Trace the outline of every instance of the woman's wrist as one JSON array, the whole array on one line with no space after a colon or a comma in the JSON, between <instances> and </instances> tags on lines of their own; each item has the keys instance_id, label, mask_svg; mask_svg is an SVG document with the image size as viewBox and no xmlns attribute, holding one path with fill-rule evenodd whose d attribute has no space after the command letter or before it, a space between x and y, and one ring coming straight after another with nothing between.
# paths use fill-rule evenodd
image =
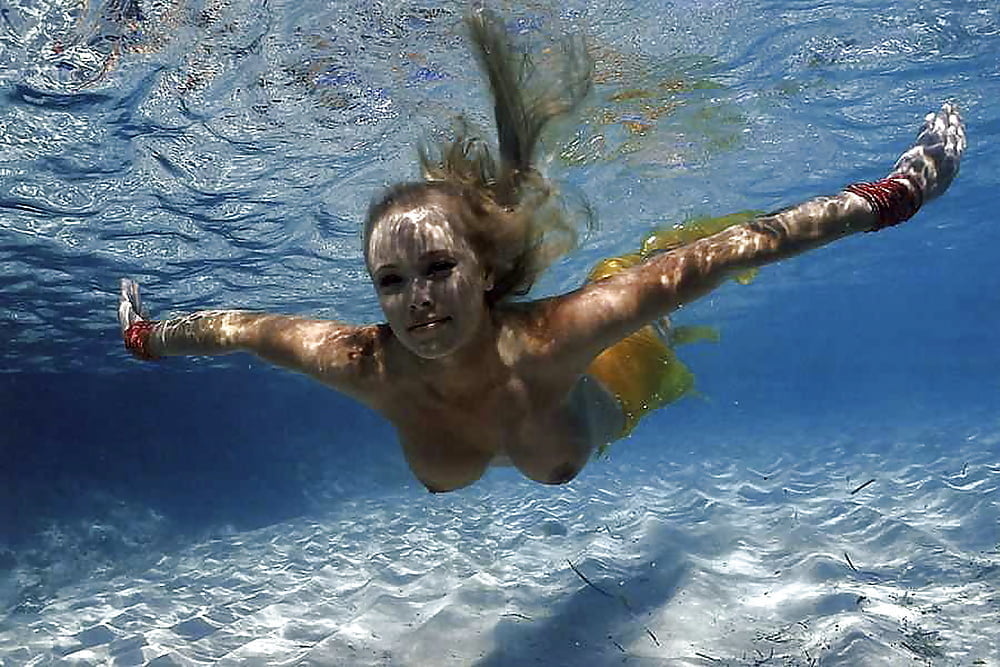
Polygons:
<instances>
[{"instance_id":1,"label":"woman's wrist","mask_svg":"<svg viewBox=\"0 0 1000 667\"><path fill-rule=\"evenodd\" d=\"M155 360L159 358L152 350L150 341L153 330L157 322L150 320L140 320L129 325L123 334L125 348L134 356L139 359L148 361Z\"/></svg>"},{"instance_id":2,"label":"woman's wrist","mask_svg":"<svg viewBox=\"0 0 1000 667\"><path fill-rule=\"evenodd\" d=\"M876 218L876 223L869 231L876 231L896 225L909 219L919 210L923 202L922 190L908 174L897 172L877 181L855 183L846 187L845 191L857 195L867 202Z\"/></svg>"}]
</instances>

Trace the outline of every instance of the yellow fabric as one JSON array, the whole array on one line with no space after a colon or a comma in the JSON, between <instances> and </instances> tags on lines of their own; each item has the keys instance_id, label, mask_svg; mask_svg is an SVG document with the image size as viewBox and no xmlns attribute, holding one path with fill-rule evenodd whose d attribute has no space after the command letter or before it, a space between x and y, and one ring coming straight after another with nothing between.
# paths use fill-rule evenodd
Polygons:
<instances>
[{"instance_id":1,"label":"yellow fabric","mask_svg":"<svg viewBox=\"0 0 1000 667\"><path fill-rule=\"evenodd\" d=\"M594 359L588 369L588 374L595 378L619 401L626 422L620 437L628 435L646 413L676 400L693 389L695 376L678 359L653 325L647 325L607 349ZM589 274L588 281L603 280L643 261L642 255L635 253L601 261Z\"/></svg>"},{"instance_id":2,"label":"yellow fabric","mask_svg":"<svg viewBox=\"0 0 1000 667\"><path fill-rule=\"evenodd\" d=\"M591 364L587 371L615 396L621 406L626 423L620 437L628 435L646 413L676 400L691 391L694 385L694 376L678 359L651 325L647 325L604 351Z\"/></svg>"},{"instance_id":3,"label":"yellow fabric","mask_svg":"<svg viewBox=\"0 0 1000 667\"><path fill-rule=\"evenodd\" d=\"M655 326L647 325L602 352L590 365L587 373L595 378L619 401L626 421L620 437L626 437L647 413L673 402L694 390L694 375L675 355L672 346L701 340L718 340L718 333L710 327L679 327L673 330L665 320L662 330L670 332L670 340L665 340ZM732 225L746 222L757 214L751 211L715 218L699 218L681 226L655 232L645 239L639 252L606 259L599 262L589 274L588 281L603 280L634 266L656 253L672 250L720 231ZM742 274L735 278L744 285L754 278L754 274Z\"/></svg>"}]
</instances>

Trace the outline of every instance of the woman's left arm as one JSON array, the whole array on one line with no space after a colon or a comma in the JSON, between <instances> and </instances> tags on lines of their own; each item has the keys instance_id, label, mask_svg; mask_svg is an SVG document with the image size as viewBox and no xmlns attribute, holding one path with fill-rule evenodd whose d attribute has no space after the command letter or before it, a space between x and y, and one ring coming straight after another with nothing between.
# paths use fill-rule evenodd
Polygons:
<instances>
[{"instance_id":1,"label":"woman's left arm","mask_svg":"<svg viewBox=\"0 0 1000 667\"><path fill-rule=\"evenodd\" d=\"M122 279L118 317L125 348L139 359L150 360L179 355L219 355L242 351L251 353L273 364L309 375L335 389L370 405L384 390L384 380L378 359L380 346L380 326L353 326L338 322L308 319L299 317L238 310L202 311L162 321L148 320L143 313L138 284L128 279Z\"/></svg>"},{"instance_id":2,"label":"woman's left arm","mask_svg":"<svg viewBox=\"0 0 1000 667\"><path fill-rule=\"evenodd\" d=\"M552 347L549 351L567 363L583 367L602 350L642 326L710 292L735 273L785 259L858 232L879 230L907 220L925 203L945 192L957 172L966 143L963 123L955 107L947 103L936 113L929 113L913 147L903 154L889 175L879 181L853 184L835 196L817 198L773 214L765 215L652 258L611 278L591 283L577 291L538 304Z\"/></svg>"}]
</instances>

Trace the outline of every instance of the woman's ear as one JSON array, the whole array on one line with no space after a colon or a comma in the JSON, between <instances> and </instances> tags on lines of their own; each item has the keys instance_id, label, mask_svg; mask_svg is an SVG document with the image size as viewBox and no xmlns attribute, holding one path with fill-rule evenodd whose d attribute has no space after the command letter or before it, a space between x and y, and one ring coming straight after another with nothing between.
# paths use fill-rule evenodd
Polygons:
<instances>
[{"instance_id":1,"label":"woman's ear","mask_svg":"<svg viewBox=\"0 0 1000 667\"><path fill-rule=\"evenodd\" d=\"M483 277L484 283L484 292L489 292L493 290L494 284L494 276L492 270L486 270Z\"/></svg>"}]
</instances>

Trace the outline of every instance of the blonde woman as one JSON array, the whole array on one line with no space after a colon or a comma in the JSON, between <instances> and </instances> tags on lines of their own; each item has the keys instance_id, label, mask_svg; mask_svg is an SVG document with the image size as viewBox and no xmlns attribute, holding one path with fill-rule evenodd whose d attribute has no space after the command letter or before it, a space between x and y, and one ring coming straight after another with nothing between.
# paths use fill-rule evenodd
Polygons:
<instances>
[{"instance_id":1,"label":"blonde woman","mask_svg":"<svg viewBox=\"0 0 1000 667\"><path fill-rule=\"evenodd\" d=\"M640 253L603 263L583 288L543 300L518 300L552 261L574 245L574 222L553 186L534 168L539 133L555 118L572 112L590 88L591 65L583 49L567 48L558 79L533 71L494 16L480 11L466 19L472 44L494 99L499 151L495 156L483 141L463 134L433 151L421 151L425 180L391 186L371 205L364 228L365 261L387 322L361 326L289 316L242 311L205 311L161 322L143 319L137 284L123 279L119 316L126 347L140 359L247 351L279 366L304 373L376 410L393 423L412 473L433 493L454 490L475 482L491 464L510 463L536 482L559 485L574 478L596 450L625 435L645 412L676 398L688 388L661 330L652 325L683 305L707 294L728 278L859 232L875 231L901 222L946 190L957 171L966 140L958 111L949 105L928 116L914 146L900 157L886 179L848 186L843 192L674 242L655 235Z\"/></svg>"}]
</instances>

